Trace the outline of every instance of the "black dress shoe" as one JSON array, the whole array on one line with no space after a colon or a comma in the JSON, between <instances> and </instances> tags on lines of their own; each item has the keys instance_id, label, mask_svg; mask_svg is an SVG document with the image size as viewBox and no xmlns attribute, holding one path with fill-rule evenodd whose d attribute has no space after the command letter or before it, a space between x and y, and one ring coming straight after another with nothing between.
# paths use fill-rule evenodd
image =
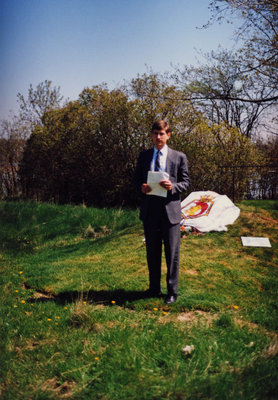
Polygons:
<instances>
[{"instance_id":1,"label":"black dress shoe","mask_svg":"<svg viewBox=\"0 0 278 400\"><path fill-rule=\"evenodd\" d=\"M166 299L165 300L165 304L169 304L173 303L177 301L177 294L172 294L174 295L167 295Z\"/></svg>"}]
</instances>

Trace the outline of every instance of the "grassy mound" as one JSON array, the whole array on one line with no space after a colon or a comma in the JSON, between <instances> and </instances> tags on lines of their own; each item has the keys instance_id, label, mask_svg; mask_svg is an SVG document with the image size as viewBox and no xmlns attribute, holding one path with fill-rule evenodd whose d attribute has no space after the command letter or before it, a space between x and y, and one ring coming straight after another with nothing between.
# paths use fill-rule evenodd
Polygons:
<instances>
[{"instance_id":1,"label":"grassy mound","mask_svg":"<svg viewBox=\"0 0 278 400\"><path fill-rule=\"evenodd\" d=\"M106 400L201 399L275 399L278 392L277 368L278 364L277 308L278 288L278 203L267 201L240 203L241 216L225 233L191 234L181 240L179 299L174 305L166 306L162 299L147 299L142 295L148 284L143 230L136 210L87 208L82 206L62 206L24 202L0 203L1 331L0 363L1 367L0 397L4 399L101 399ZM270 238L272 248L250 248L242 246L240 236L262 236ZM163 291L166 292L166 267L163 259Z\"/></svg>"}]
</instances>

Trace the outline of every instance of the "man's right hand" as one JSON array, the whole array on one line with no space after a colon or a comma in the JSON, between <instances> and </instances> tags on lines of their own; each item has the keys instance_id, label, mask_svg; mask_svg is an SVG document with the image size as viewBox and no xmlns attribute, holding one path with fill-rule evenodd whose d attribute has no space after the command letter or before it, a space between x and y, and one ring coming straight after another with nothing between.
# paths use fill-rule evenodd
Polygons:
<instances>
[{"instance_id":1,"label":"man's right hand","mask_svg":"<svg viewBox=\"0 0 278 400\"><path fill-rule=\"evenodd\" d=\"M141 188L142 193L146 194L151 192L152 189L151 188L148 184L144 183Z\"/></svg>"}]
</instances>

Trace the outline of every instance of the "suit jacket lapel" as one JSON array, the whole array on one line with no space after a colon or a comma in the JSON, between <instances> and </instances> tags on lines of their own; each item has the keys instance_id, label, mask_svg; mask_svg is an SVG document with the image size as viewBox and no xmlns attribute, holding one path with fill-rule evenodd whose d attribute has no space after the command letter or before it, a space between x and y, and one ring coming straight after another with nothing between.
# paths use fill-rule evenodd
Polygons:
<instances>
[{"instance_id":1,"label":"suit jacket lapel","mask_svg":"<svg viewBox=\"0 0 278 400\"><path fill-rule=\"evenodd\" d=\"M146 151L145 156L143 160L143 169L144 179L143 177L144 182L147 182L148 171L149 171L151 167L151 163L153 156L154 149L150 149Z\"/></svg>"},{"instance_id":2,"label":"suit jacket lapel","mask_svg":"<svg viewBox=\"0 0 278 400\"><path fill-rule=\"evenodd\" d=\"M154 149L150 149L148 153L147 152L146 162L148 170L149 171L151 167L152 158L153 158Z\"/></svg>"},{"instance_id":3,"label":"suit jacket lapel","mask_svg":"<svg viewBox=\"0 0 278 400\"><path fill-rule=\"evenodd\" d=\"M172 149L168 147L168 151L166 165L166 171L169 175L170 177L172 170L172 166L175 161L174 161L173 157L173 153Z\"/></svg>"}]
</instances>

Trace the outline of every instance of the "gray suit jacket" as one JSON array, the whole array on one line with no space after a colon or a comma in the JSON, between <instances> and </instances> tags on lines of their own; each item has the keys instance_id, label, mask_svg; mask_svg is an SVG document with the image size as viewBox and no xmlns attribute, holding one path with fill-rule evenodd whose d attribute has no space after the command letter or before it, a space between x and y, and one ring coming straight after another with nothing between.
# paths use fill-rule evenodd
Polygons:
<instances>
[{"instance_id":1,"label":"gray suit jacket","mask_svg":"<svg viewBox=\"0 0 278 400\"><path fill-rule=\"evenodd\" d=\"M185 154L174 150L170 148L168 148L166 171L169 175L169 179L172 183L172 190L167 192L167 198L161 198L161 201L164 201L168 218L171 224L176 224L181 222L181 193L185 191L189 185L189 180L187 159ZM133 183L136 188L141 191L142 184L147 182L147 175L151 164L154 148L141 152L139 156L134 176ZM140 212L140 219L144 221L148 215L150 200L152 196L143 194Z\"/></svg>"}]
</instances>

